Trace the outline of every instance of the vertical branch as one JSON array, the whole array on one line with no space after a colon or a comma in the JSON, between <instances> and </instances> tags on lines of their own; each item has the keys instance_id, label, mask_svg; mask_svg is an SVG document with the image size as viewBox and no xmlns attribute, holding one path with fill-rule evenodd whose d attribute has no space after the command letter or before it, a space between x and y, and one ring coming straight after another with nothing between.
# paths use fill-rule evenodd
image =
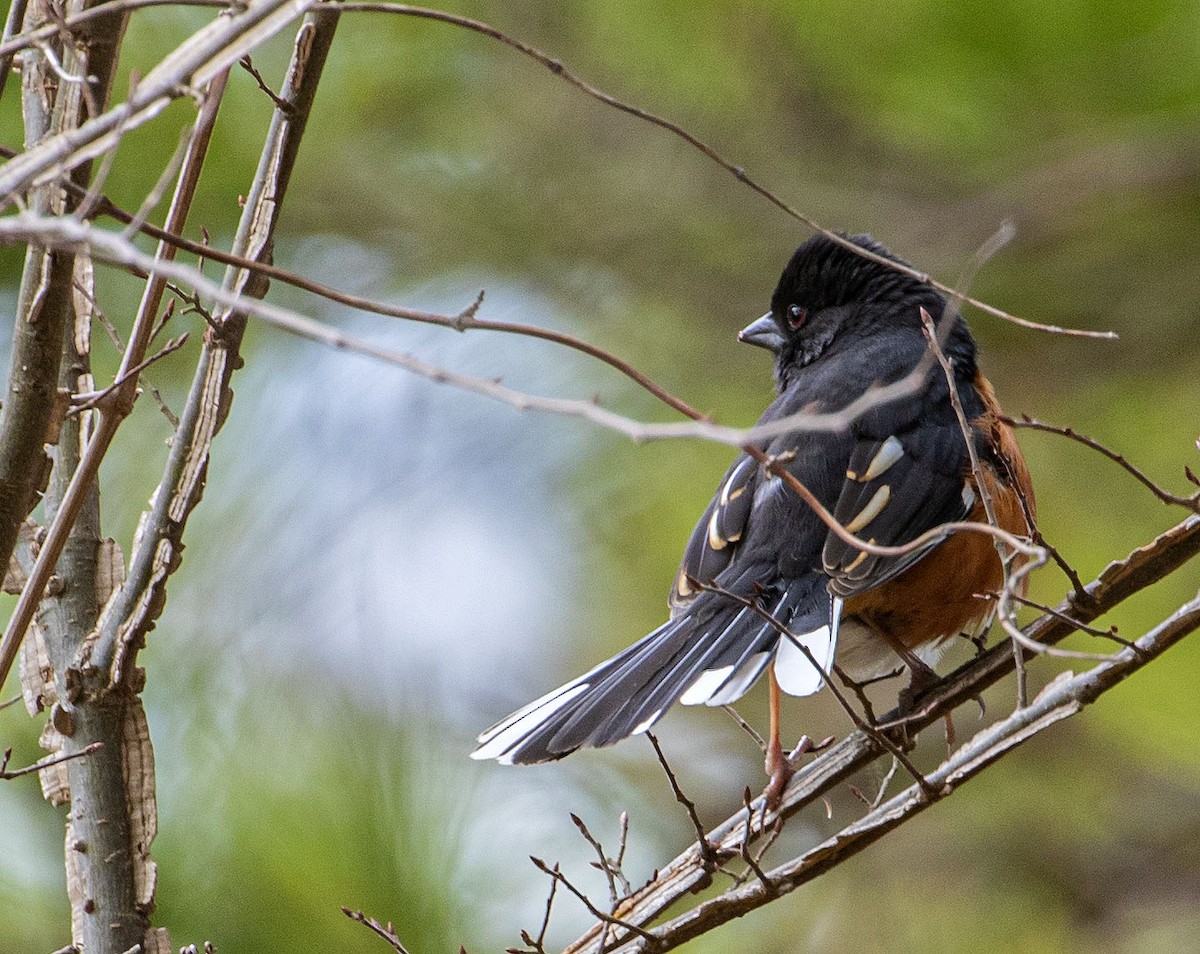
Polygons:
<instances>
[{"instance_id":1,"label":"vertical branch","mask_svg":"<svg viewBox=\"0 0 1200 954\"><path fill-rule=\"evenodd\" d=\"M129 845L122 746L96 746L99 740L121 739L122 713L74 706L77 688L68 677L68 664L93 627L99 612L100 555L99 501L94 489L79 505L71 534L64 541L59 585L44 607L41 652L48 667L29 667L28 678L49 677L43 695L54 706L43 739L64 758L42 778L47 795L56 803L70 801L72 792L87 790L92 797L71 807L67 831L67 881L72 903L73 936L90 951L127 950L144 939L141 920L134 912L137 884L121 870L129 865L113 864L117 878L83 880L84 860L105 861L108 843ZM90 386L90 309L74 292L78 281L90 297L91 265L88 256L30 246L21 283L8 392L0 422L0 556L7 561L20 523L33 505L46 474L43 443L56 442L55 461L47 489L46 511L51 520L60 511L66 490L78 466L90 419L84 416L66 419L52 436L56 392ZM50 136L78 127L86 110L96 111L107 100L126 17L122 14L100 18L83 41L68 40L59 51L64 74L96 78L79 82L55 81L45 51L39 57L28 52L22 63L22 87L27 149ZM48 215L69 215L74 202L61 183L52 181L30 192L28 204ZM35 1L27 11L26 27L51 16L46 4ZM70 173L72 185L86 186L91 164L82 164ZM4 640L4 675L20 641ZM68 14L85 9L86 0L70 3ZM74 758L87 750L90 758Z\"/></svg>"},{"instance_id":2,"label":"vertical branch","mask_svg":"<svg viewBox=\"0 0 1200 954\"><path fill-rule=\"evenodd\" d=\"M72 320L75 258L72 252L29 247L20 285L7 390L0 412L0 566L7 566L22 522L42 491L48 467L43 450L51 426L64 337ZM79 124L84 96L79 83L56 83L45 56L28 51L22 62L22 86L26 149ZM95 76L88 101L106 101L111 86L119 43L125 28L127 14L115 14L93 20L88 48L70 46L62 52L63 64L75 74ZM46 214L70 214L73 200L54 182L36 188L27 198L30 206ZM20 642L6 638L0 646L0 684L11 666ZM23 25L30 29L49 16L45 0L33 0ZM91 173L89 162L74 168L70 177L77 186L85 186ZM76 0L66 12L76 12L89 4Z\"/></svg>"},{"instance_id":3,"label":"vertical branch","mask_svg":"<svg viewBox=\"0 0 1200 954\"><path fill-rule=\"evenodd\" d=\"M113 387L98 404L98 424L87 443L82 459L72 469L70 482L61 492L61 507L54 515L36 563L8 622L0 648L0 683L7 672L12 656L33 616L77 517L89 496L101 463L120 425L132 410L137 394L138 368L142 366L155 325L157 312L166 284L161 275L155 274L148 280ZM226 71L217 75L209 86L190 138L166 223L167 230L174 233L182 230L192 203L228 76ZM166 243L160 243L156 257L163 260L173 260L177 249ZM90 390L71 387L68 392L74 394Z\"/></svg>"},{"instance_id":4,"label":"vertical branch","mask_svg":"<svg viewBox=\"0 0 1200 954\"><path fill-rule=\"evenodd\" d=\"M133 660L165 605L167 577L179 566L185 522L202 495L212 442L226 419L232 398L229 381L241 363L240 346L246 323L246 316L225 308L214 313L214 321L205 334L204 344L161 482L153 498L151 509L144 513L131 558L128 578L106 607L99 624L96 642L88 648L80 663L107 674L111 685L119 685L131 677ZM281 98L287 105L275 110L252 187L246 201L233 250L239 256L259 261L271 260L274 231L319 81L338 21L337 12L308 13L298 33ZM246 270L230 267L223 286L236 293L262 298L267 284Z\"/></svg>"}]
</instances>

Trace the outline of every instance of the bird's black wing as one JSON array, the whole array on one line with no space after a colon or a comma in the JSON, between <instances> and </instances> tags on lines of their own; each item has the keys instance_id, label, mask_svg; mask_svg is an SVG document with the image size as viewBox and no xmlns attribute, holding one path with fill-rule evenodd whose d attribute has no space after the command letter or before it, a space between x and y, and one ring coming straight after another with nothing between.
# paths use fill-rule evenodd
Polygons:
<instances>
[{"instance_id":1,"label":"bird's black wing","mask_svg":"<svg viewBox=\"0 0 1200 954\"><path fill-rule=\"evenodd\" d=\"M693 531L685 550L680 569L669 598L673 619L685 613L694 601L698 591L696 583L711 583L730 567L747 530L757 490L761 482L759 464L744 452L735 460Z\"/></svg>"},{"instance_id":2,"label":"bird's black wing","mask_svg":"<svg viewBox=\"0 0 1200 954\"><path fill-rule=\"evenodd\" d=\"M776 478L767 479L756 461L743 453L734 461L692 534L671 597L672 619L631 647L483 732L473 756L520 764L557 759L582 746L603 746L648 729L674 703L720 705L740 699L770 662L781 637L766 614L793 630L827 673L834 645L825 579L817 570L824 529L808 507ZM806 482L832 484L825 473L831 466L826 456L816 453L790 457ZM800 667L804 687L797 694L816 692L824 676L805 660ZM832 471L844 470L845 453Z\"/></svg>"},{"instance_id":3,"label":"bird's black wing","mask_svg":"<svg viewBox=\"0 0 1200 954\"><path fill-rule=\"evenodd\" d=\"M910 406L882 407L855 426L855 446L832 514L844 528L864 540L886 546L902 546L941 524L966 518L976 499L969 480L969 453L945 386L931 389ZM910 553L894 557L881 557L862 551L830 530L822 551L822 569L830 577L829 590L838 597L850 597L890 580L921 559L941 540L935 539Z\"/></svg>"}]
</instances>

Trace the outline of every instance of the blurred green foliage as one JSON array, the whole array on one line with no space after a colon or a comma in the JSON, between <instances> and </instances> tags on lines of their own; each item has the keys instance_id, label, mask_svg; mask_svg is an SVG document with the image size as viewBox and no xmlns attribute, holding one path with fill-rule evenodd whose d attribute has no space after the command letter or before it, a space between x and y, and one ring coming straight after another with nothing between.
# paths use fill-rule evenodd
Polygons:
<instances>
[{"instance_id":1,"label":"blurred green foliage","mask_svg":"<svg viewBox=\"0 0 1200 954\"><path fill-rule=\"evenodd\" d=\"M1184 491L1183 465L1200 471L1200 285L1200 148L1200 6L1190 2L1040 3L662 2L531 2L452 5L544 48L602 89L682 123L792 203L831 227L870 232L928 271L951 281L1003 218L1015 221L1018 238L977 276L975 294L1036 321L1120 332L1118 343L1048 336L971 314L986 366L1008 410L1074 426L1111 444L1169 487ZM584 805L605 819L631 806L643 877L685 843L689 830L639 744L520 774L520 785L554 794L556 833L500 767L465 763L471 727L626 644L658 621L682 543L731 454L726 448L681 443L635 446L579 425L585 440L541 448L558 475L545 508L574 515L569 591L545 595L567 627L539 656L544 672L496 671L492 687L463 686L444 673L413 672L387 704L305 652L281 660L203 609L205 588L253 567L217 568L244 520L300 476L247 484L225 477L219 453L176 587L201 595L170 606L145 655L148 709L160 767L159 910L177 945L211 936L222 954L304 949L381 951L383 943L341 917L341 903L393 920L412 951L496 949L535 927L545 887L522 857L577 852L566 812ZM314 239L388 262L386 271L343 269L332 284L451 311L467 304L436 289L506 284L558 305L561 325L627 358L693 404L727 421L749 423L771 397L765 356L733 345L735 330L764 310L778 270L805 231L670 135L594 103L504 47L459 29L400 17L356 13L343 22L288 200L275 261L302 273ZM1200 646L1193 640L897 835L801 893L692 945L702 950L1019 952L1195 950L1200 930L1200 759L1195 745ZM1058 437L1024 433L1044 532L1087 579L1179 518L1107 461ZM51 950L66 943L69 923L60 870L61 822L27 780L0 785L0 950ZM271 105L244 73L234 74L192 221L222 242L233 232ZM667 719L663 731L709 821L722 817L758 779L755 755L717 713L687 712ZM106 531L125 541L157 476L166 423L144 399L105 472ZM124 141L106 188L123 205L137 208L193 114L184 101ZM144 73L206 15L158 9L134 14L122 67ZM1199 574L1192 566L1113 615L1129 638L1195 593ZM552 387L577 395L594 388L611 407L658 420L668 412L612 374L591 368ZM246 352L284 374L305 375L304 353L257 331ZM0 714L0 736L22 762L35 760L37 727L12 708ZM124 275L103 274L100 303L123 330L139 291ZM827 701L791 705L792 728L818 736L846 728ZM191 348L156 370L155 381L178 409ZM249 454L271 419L244 419L239 384L230 427ZM13 83L0 106L0 143L22 140ZM253 55L265 77L278 77L289 52L286 37ZM4 301L11 304L22 253L0 249ZM824 832L856 811L849 797L806 825ZM449 689L432 709L404 699L425 680ZM517 361L489 371L535 384L550 380ZM1046 569L1032 595L1056 602L1066 584ZM265 539L262 560L310 561L309 552L274 553ZM483 429L494 410L457 402ZM117 352L100 341L97 368L112 369ZM933 765L941 743L927 738L919 755ZM1002 712L1012 692L1004 687L988 698ZM403 479L380 494L413 492ZM512 459L511 484L529 479ZM425 401L455 401L431 387ZM587 922L577 911L558 932Z\"/></svg>"}]
</instances>

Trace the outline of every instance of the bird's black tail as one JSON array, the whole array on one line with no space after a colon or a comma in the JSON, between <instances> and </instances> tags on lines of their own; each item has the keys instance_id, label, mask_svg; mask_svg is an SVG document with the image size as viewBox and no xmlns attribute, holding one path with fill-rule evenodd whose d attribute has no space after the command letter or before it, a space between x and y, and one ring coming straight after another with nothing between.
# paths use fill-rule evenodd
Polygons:
<instances>
[{"instance_id":1,"label":"bird's black tail","mask_svg":"<svg viewBox=\"0 0 1200 954\"><path fill-rule=\"evenodd\" d=\"M759 612L713 592L702 594L685 614L668 622L606 662L517 711L481 734L472 759L496 759L505 764L530 764L558 759L581 747L602 747L649 729L673 703L723 705L742 697L772 659L780 637L778 631ZM828 599L813 576L763 599L763 608L782 624L808 635L808 630L828 628ZM822 683L817 677L812 692ZM821 664L829 667L818 651Z\"/></svg>"}]
</instances>

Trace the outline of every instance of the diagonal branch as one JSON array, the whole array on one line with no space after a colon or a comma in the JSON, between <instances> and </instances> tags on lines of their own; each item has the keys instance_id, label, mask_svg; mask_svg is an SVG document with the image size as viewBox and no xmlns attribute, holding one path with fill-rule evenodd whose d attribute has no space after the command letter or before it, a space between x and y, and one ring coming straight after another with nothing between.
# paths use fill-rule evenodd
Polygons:
<instances>
[{"instance_id":1,"label":"diagonal branch","mask_svg":"<svg viewBox=\"0 0 1200 954\"><path fill-rule=\"evenodd\" d=\"M1057 609L1060 615L1044 614L1026 627L1024 632L1041 644L1054 645L1076 631L1075 621L1088 623L1148 586L1169 575L1200 553L1200 517L1189 518L1122 560L1112 563L1085 588L1085 598L1065 600ZM824 754L800 767L786 789L777 812L766 811L755 801L750 836L746 838L746 812L741 810L709 833L708 840L716 850L738 851L742 842L761 838L779 819L792 816L887 752L868 734L857 730L830 747ZM907 730L916 732L942 718L943 714L969 701L1013 671L1015 664L1009 643L1000 643L945 677L921 697L920 708L903 716ZM641 925L653 924L663 912L705 883L708 874L698 848L694 845L663 867L652 881L625 900L615 914L624 920ZM580 954L591 949L601 930L599 924L566 948L566 954ZM884 723L898 719L899 712L885 715Z\"/></svg>"},{"instance_id":2,"label":"diagonal branch","mask_svg":"<svg viewBox=\"0 0 1200 954\"><path fill-rule=\"evenodd\" d=\"M1069 427L1063 427L1036 420L1027 415L1020 418L1004 418L1005 422L1014 427L1055 434L1068 438L1099 453L1117 464L1144 486L1160 501L1166 504L1180 506L1200 514L1200 491L1185 497L1170 492L1154 481L1122 454L1113 450L1094 438L1079 433Z\"/></svg>"},{"instance_id":3,"label":"diagonal branch","mask_svg":"<svg viewBox=\"0 0 1200 954\"><path fill-rule=\"evenodd\" d=\"M75 128L58 133L0 167L0 207L30 187L113 148L124 133L153 119L174 100L191 94L194 88L201 88L251 50L278 33L315 4L317 0L257 0L230 16L221 16L191 36L144 77L125 101Z\"/></svg>"},{"instance_id":4,"label":"diagonal branch","mask_svg":"<svg viewBox=\"0 0 1200 954\"><path fill-rule=\"evenodd\" d=\"M897 271L994 316L1030 329L1081 337L1116 339L1116 333L1064 328L1024 319L965 295L925 273L859 246L815 221L812 217L796 209L748 174L745 168L730 161L701 139L678 123L622 100L590 84L566 68L560 60L488 23L458 14L404 4L366 0L347 0L339 5L347 12L355 11L389 13L443 22L490 37L540 64L571 86L599 102L665 130L688 144L788 216L859 256Z\"/></svg>"},{"instance_id":5,"label":"diagonal branch","mask_svg":"<svg viewBox=\"0 0 1200 954\"><path fill-rule=\"evenodd\" d=\"M1111 659L1077 676L1066 671L1047 685L1040 695L1028 706L980 732L927 777L933 791L915 785L887 801L836 834L793 859L769 871L766 878L730 890L651 930L649 938L630 939L612 951L667 951L734 918L740 917L832 869L935 803L953 794L959 787L1029 739L1072 716L1200 627L1200 594L1138 640L1134 647L1122 650Z\"/></svg>"},{"instance_id":6,"label":"diagonal branch","mask_svg":"<svg viewBox=\"0 0 1200 954\"><path fill-rule=\"evenodd\" d=\"M212 442L227 416L232 395L228 382L241 363L240 347L250 303L265 292L265 284L246 271L230 268L221 286L204 279L226 310L214 315L214 325L208 329L186 405L173 440L164 475L143 521L130 562L128 578L106 607L98 625L98 636L88 658L79 660L107 674L110 685L119 685L132 670L132 661L165 605L167 577L179 566L182 537L188 516L201 499ZM280 95L291 105L289 111L276 108L235 241L236 253L256 260L270 257L275 229L314 98L338 22L336 13L309 14L298 31L286 80ZM180 265L143 256L143 267L161 278L178 277Z\"/></svg>"},{"instance_id":7,"label":"diagonal branch","mask_svg":"<svg viewBox=\"0 0 1200 954\"><path fill-rule=\"evenodd\" d=\"M91 491L102 461L118 429L131 410L137 393L138 371L145 360L165 282L159 275L152 275L146 287L130 338L115 378L117 385L112 399L101 405L98 424L71 479L49 529L36 563L11 615L0 644L0 684L4 680L85 500ZM195 123L167 220L168 229L176 231L183 227L196 190L227 78L227 71L214 79ZM175 255L174 247L159 243L158 260L171 260Z\"/></svg>"}]
</instances>

